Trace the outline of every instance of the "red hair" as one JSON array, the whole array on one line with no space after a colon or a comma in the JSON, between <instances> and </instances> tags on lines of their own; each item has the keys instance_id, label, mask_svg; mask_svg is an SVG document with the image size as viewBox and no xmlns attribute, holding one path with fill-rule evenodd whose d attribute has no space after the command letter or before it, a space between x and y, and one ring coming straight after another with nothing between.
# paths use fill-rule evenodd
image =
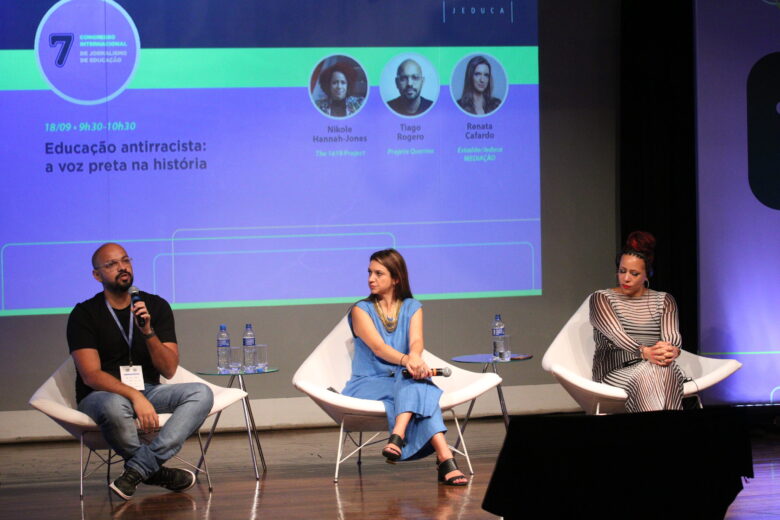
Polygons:
<instances>
[{"instance_id":1,"label":"red hair","mask_svg":"<svg viewBox=\"0 0 780 520\"><path fill-rule=\"evenodd\" d=\"M640 258L645 261L645 267L648 274L652 276L652 267L654 259L654 252L656 244L656 239L651 233L643 231L633 231L628 236L624 247L622 251L622 255L632 255Z\"/></svg>"}]
</instances>

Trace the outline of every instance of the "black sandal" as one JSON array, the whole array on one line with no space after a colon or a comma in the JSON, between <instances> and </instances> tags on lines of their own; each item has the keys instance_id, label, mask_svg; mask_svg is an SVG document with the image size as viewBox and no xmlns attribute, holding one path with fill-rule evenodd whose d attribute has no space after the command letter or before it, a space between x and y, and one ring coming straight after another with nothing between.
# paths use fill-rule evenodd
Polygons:
<instances>
[{"instance_id":1,"label":"black sandal","mask_svg":"<svg viewBox=\"0 0 780 520\"><path fill-rule=\"evenodd\" d=\"M389 450L387 446L382 450L382 454L387 460L387 462L393 463L401 458L401 451L406 443L403 438L396 434L391 434L388 440L388 445L391 444L395 446L399 449L399 453Z\"/></svg>"},{"instance_id":2,"label":"black sandal","mask_svg":"<svg viewBox=\"0 0 780 520\"><path fill-rule=\"evenodd\" d=\"M437 462L438 476L439 482L451 486L465 486L470 482L467 476L461 472L461 475L458 475L445 479L446 474L459 469L454 457L441 462ZM455 482L464 478L466 482Z\"/></svg>"}]
</instances>

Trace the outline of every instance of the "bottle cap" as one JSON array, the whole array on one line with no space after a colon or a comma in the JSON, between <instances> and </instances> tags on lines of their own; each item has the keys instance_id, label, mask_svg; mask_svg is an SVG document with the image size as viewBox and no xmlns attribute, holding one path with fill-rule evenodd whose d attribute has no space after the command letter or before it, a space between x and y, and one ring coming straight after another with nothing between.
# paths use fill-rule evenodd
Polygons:
<instances>
[{"instance_id":1,"label":"bottle cap","mask_svg":"<svg viewBox=\"0 0 780 520\"><path fill-rule=\"evenodd\" d=\"M251 323L247 323L245 326L246 329L252 329L252 325Z\"/></svg>"},{"instance_id":2,"label":"bottle cap","mask_svg":"<svg viewBox=\"0 0 780 520\"><path fill-rule=\"evenodd\" d=\"M226 330L227 327L226 324L220 324L219 327L220 330Z\"/></svg>"}]
</instances>

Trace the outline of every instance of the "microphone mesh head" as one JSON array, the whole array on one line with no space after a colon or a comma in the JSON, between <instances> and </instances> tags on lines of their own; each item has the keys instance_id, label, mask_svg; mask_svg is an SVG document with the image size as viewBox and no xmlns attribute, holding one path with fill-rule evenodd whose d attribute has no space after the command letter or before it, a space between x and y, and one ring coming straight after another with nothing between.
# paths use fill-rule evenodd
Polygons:
<instances>
[{"instance_id":1,"label":"microphone mesh head","mask_svg":"<svg viewBox=\"0 0 780 520\"><path fill-rule=\"evenodd\" d=\"M451 368L447 367L444 367L442 370L442 375L445 377L450 377L452 373L452 372Z\"/></svg>"},{"instance_id":2,"label":"microphone mesh head","mask_svg":"<svg viewBox=\"0 0 780 520\"><path fill-rule=\"evenodd\" d=\"M136 286L131 286L128 290L128 292L131 296L138 295L140 291L139 290Z\"/></svg>"}]
</instances>

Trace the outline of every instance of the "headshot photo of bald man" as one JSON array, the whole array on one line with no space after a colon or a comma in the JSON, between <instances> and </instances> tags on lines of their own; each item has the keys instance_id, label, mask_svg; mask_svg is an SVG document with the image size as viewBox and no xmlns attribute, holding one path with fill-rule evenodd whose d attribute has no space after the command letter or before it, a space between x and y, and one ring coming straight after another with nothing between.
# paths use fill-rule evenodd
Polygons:
<instances>
[{"instance_id":1,"label":"headshot photo of bald man","mask_svg":"<svg viewBox=\"0 0 780 520\"><path fill-rule=\"evenodd\" d=\"M407 53L394 57L384 68L381 79L380 92L388 107L397 114L406 117L417 117L422 115L432 108L438 97L440 84L435 69L426 58L417 54Z\"/></svg>"}]
</instances>

